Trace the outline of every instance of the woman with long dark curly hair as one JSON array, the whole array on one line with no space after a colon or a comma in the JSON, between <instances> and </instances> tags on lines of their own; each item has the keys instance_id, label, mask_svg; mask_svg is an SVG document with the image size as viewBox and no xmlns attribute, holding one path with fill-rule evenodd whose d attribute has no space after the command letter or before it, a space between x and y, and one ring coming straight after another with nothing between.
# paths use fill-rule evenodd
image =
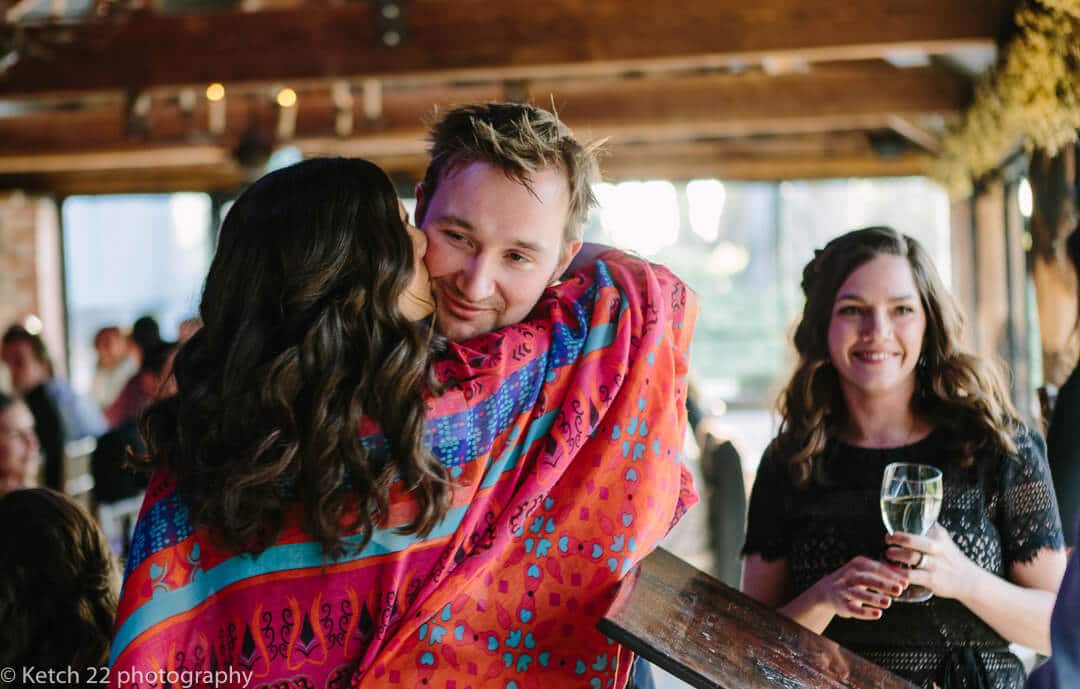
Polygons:
<instances>
[{"instance_id":1,"label":"woman with long dark curly hair","mask_svg":"<svg viewBox=\"0 0 1080 689\"><path fill-rule=\"evenodd\" d=\"M143 421L150 462L156 469L132 541L112 652L112 686L201 683L223 686L354 686L480 684L547 686L595 681L625 685L631 655L595 630L618 581L697 499L679 454L685 425L685 361L696 306L684 285L664 268L613 251L549 290L526 321L461 343L436 342L425 319L433 312L421 233L408 225L388 177L370 162L339 159L306 161L261 178L236 201L223 224L199 310L204 326L178 351L174 369L177 393L151 406Z\"/></svg>"},{"instance_id":2,"label":"woman with long dark curly hair","mask_svg":"<svg viewBox=\"0 0 1080 689\"><path fill-rule=\"evenodd\" d=\"M404 532L426 534L446 512L447 473L423 447L423 388L429 364L430 330L419 321L432 313L433 305L423 254L425 234L403 222L395 192L379 168L363 160L327 159L309 161L283 172L267 175L238 199L224 221L216 253L207 277L199 314L204 324L176 355L173 371L180 393L149 408L142 425L150 459L171 472L196 524L213 525L225 546L259 553L278 537L294 498L304 506L304 527L327 553L340 554L341 520L367 538L387 509L388 487L398 474L411 488L419 509ZM364 446L357 431L364 416L378 420L391 452L380 457ZM358 510L347 504L352 494L370 496L373 510Z\"/></svg>"},{"instance_id":3,"label":"woman with long dark curly hair","mask_svg":"<svg viewBox=\"0 0 1080 689\"><path fill-rule=\"evenodd\" d=\"M1021 425L995 370L962 349L960 315L924 249L913 239L886 227L855 230L833 240L805 267L802 286L807 300L794 339L799 363L781 398L781 430L764 454L752 493L744 553L743 590L753 597L921 686L1019 688L1024 680L1022 664L1007 648L1014 641L1047 653L1050 610L1064 567L1062 534L1042 439ZM929 463L943 472L944 498L938 521L925 537L901 533L886 536L879 508L883 471L889 462ZM894 602L908 585L927 587L934 596L924 603Z\"/></svg>"}]
</instances>

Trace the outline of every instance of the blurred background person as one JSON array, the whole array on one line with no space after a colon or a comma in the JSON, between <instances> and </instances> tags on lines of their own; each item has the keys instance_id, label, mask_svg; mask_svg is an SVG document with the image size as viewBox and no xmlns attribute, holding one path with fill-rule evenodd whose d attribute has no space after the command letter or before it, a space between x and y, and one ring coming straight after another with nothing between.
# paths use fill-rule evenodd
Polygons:
<instances>
[{"instance_id":1,"label":"blurred background person","mask_svg":"<svg viewBox=\"0 0 1080 689\"><path fill-rule=\"evenodd\" d=\"M713 563L712 573L727 585L738 588L741 571L741 550L745 534L747 499L741 455L726 424L719 420L702 402L702 397L697 387L691 382L688 386L686 403L687 407L688 424L694 435L700 454L700 463L703 482L701 493L707 512L707 539Z\"/></svg>"},{"instance_id":2,"label":"blurred background person","mask_svg":"<svg viewBox=\"0 0 1080 689\"><path fill-rule=\"evenodd\" d=\"M1080 511L1080 440L1075 427L1080 418L1080 365L1077 365L1059 391L1053 409L1047 439L1049 460L1056 493L1064 524L1066 544L1072 549L1068 568L1059 591L1052 617L1051 628L1052 655L1048 661L1034 671L1027 685L1028 689L1063 689L1080 685L1080 553L1075 549ZM1076 272L1080 275L1080 224L1068 237L1066 243L1067 255Z\"/></svg>"},{"instance_id":3,"label":"blurred background person","mask_svg":"<svg viewBox=\"0 0 1080 689\"><path fill-rule=\"evenodd\" d=\"M163 341L160 332L160 327L157 321L151 316L142 316L135 321L132 326L131 337L132 341L135 345L140 365L141 363L141 358L150 350L160 345Z\"/></svg>"},{"instance_id":4,"label":"blurred background person","mask_svg":"<svg viewBox=\"0 0 1080 689\"><path fill-rule=\"evenodd\" d=\"M1076 522L1080 512L1080 433L1076 432L1080 424L1080 365L1078 365L1058 391L1054 404L1047 436L1047 451L1056 494L1065 531L1065 542L1068 547L1076 547ZM1075 270L1080 274L1080 224L1070 235L1066 242L1067 255Z\"/></svg>"},{"instance_id":5,"label":"blurred background person","mask_svg":"<svg viewBox=\"0 0 1080 689\"><path fill-rule=\"evenodd\" d=\"M130 376L114 401L104 412L110 429L116 428L129 419L137 417L146 407L153 398L146 393L138 371L142 371L142 363L148 352L157 348L164 344L157 321L149 316L143 316L136 320L132 327L131 340L134 347L132 353L136 361L136 373Z\"/></svg>"},{"instance_id":6,"label":"blurred background person","mask_svg":"<svg viewBox=\"0 0 1080 689\"><path fill-rule=\"evenodd\" d=\"M144 454L146 449L138 428L138 415L127 418L100 437L92 454L90 465L93 478L93 497L100 523L110 545L120 557L126 556L131 533L141 497L147 486L148 478L145 472L136 471L131 465L131 460ZM141 391L149 401L175 394L175 382L171 375L172 363L177 347L176 343L164 342L146 352L137 376Z\"/></svg>"},{"instance_id":7,"label":"blurred background person","mask_svg":"<svg viewBox=\"0 0 1080 689\"><path fill-rule=\"evenodd\" d=\"M136 373L138 366L130 351L130 341L117 326L106 326L98 331L94 338L94 347L97 353L97 362L89 391L91 396L103 410L107 409L117 397L125 384Z\"/></svg>"},{"instance_id":8,"label":"blurred background person","mask_svg":"<svg viewBox=\"0 0 1080 689\"><path fill-rule=\"evenodd\" d=\"M106 423L100 411L91 399L76 392L67 381L55 376L45 345L41 337L30 333L23 326L13 325L4 334L0 348L0 356L10 372L13 387L29 408L34 418L34 429L44 453L45 485L60 491L64 489L65 444L88 437L97 437L106 430Z\"/></svg>"},{"instance_id":9,"label":"blurred background person","mask_svg":"<svg viewBox=\"0 0 1080 689\"><path fill-rule=\"evenodd\" d=\"M0 495L17 489L33 487L37 482L40 465L38 440L34 430L34 418L26 404L15 398L0 392Z\"/></svg>"},{"instance_id":10,"label":"blurred background person","mask_svg":"<svg viewBox=\"0 0 1080 689\"><path fill-rule=\"evenodd\" d=\"M100 686L107 677L103 669L107 660L119 588L118 568L97 524L86 510L65 495L43 488L12 491L0 497L0 582L0 627L3 631L0 647L0 667L29 668L63 671L71 667L78 674L81 686Z\"/></svg>"}]
</instances>

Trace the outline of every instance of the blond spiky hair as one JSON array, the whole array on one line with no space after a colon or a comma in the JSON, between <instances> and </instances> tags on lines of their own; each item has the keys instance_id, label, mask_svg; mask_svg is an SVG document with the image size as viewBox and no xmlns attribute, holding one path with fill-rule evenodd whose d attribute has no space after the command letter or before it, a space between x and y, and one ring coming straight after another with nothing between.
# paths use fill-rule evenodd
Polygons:
<instances>
[{"instance_id":1,"label":"blond spiky hair","mask_svg":"<svg viewBox=\"0 0 1080 689\"><path fill-rule=\"evenodd\" d=\"M566 174L570 195L570 208L564 232L564 246L581 239L590 209L597 203L591 186L600 179L597 157L603 141L580 144L556 114L527 104L500 102L455 107L432 125L429 138L431 159L423 183L427 198L433 198L439 182L451 171L460 166L475 162L483 162L499 168L531 191L531 176L541 169L551 166L561 169Z\"/></svg>"}]
</instances>

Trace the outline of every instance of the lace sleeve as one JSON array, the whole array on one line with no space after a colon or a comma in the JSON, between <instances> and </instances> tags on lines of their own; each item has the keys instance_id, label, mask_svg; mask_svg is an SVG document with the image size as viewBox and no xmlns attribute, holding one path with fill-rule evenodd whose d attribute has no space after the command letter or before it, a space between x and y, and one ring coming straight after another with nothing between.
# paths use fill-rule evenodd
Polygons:
<instances>
[{"instance_id":1,"label":"lace sleeve","mask_svg":"<svg viewBox=\"0 0 1080 689\"><path fill-rule=\"evenodd\" d=\"M1006 458L1002 470L1001 496L1002 500L999 529L1002 541L1003 559L1007 570L1013 563L1030 562L1042 548L1060 549L1064 547L1062 526L1046 456L1045 442L1038 433L1024 429L1014 437L1017 453Z\"/></svg>"},{"instance_id":2,"label":"lace sleeve","mask_svg":"<svg viewBox=\"0 0 1080 689\"><path fill-rule=\"evenodd\" d=\"M785 507L784 497L788 481L783 461L774 453L770 452L771 448L766 450L757 471L750 498L747 522L747 532L742 552L743 556L758 554L767 560L773 561L786 557L788 550L787 535L784 523Z\"/></svg>"}]
</instances>

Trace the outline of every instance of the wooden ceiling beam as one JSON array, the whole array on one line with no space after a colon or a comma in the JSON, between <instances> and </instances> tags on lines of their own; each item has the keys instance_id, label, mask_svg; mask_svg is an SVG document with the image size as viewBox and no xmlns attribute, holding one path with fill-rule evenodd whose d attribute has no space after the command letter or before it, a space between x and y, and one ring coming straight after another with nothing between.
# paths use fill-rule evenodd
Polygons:
<instances>
[{"instance_id":1,"label":"wooden ceiling beam","mask_svg":"<svg viewBox=\"0 0 1080 689\"><path fill-rule=\"evenodd\" d=\"M606 136L624 140L660 141L696 138L888 128L891 117L959 113L970 100L970 86L964 78L937 67L900 69L878 61L817 65L807 72L771 76L760 71L734 75L708 75L666 79L658 78L563 82L530 82L528 89L534 103L555 103L561 116L580 135Z\"/></svg>"},{"instance_id":2,"label":"wooden ceiling beam","mask_svg":"<svg viewBox=\"0 0 1080 689\"><path fill-rule=\"evenodd\" d=\"M908 151L892 157L882 157L868 144L865 135L851 134L800 137L796 136L777 137L764 140L736 140L678 145L650 145L618 147L604 161L604 178L615 180L634 179L657 179L686 180L700 178L716 178L728 180L761 181L855 177L885 177L918 176L927 174L931 160L927 154Z\"/></svg>"},{"instance_id":3,"label":"wooden ceiling beam","mask_svg":"<svg viewBox=\"0 0 1080 689\"><path fill-rule=\"evenodd\" d=\"M526 95L545 105L552 102L581 139L609 137L615 142L674 142L708 138L889 128L897 117L913 118L925 114L949 115L960 111L970 95L966 80L938 67L897 69L879 61L816 66L807 73L772 76L757 72L736 75L716 74L675 78L599 79L529 82ZM336 108L331 92L325 90L299 94L295 143L308 153L363 156L423 153L426 145L425 121L438 108L505 97L498 83L454 88L384 90L380 120L368 122L358 110L349 138L334 137ZM13 173L16 162L5 162L3 155L17 156L17 161L59 153L129 148L138 143L128 137L124 104L118 101L101 108L0 118L0 168ZM146 146L212 144L231 147L252 123L258 123L270 144L275 126L275 108L266 97L258 101L228 99L226 136L218 140L208 135L205 101L186 115L174 99L153 101L147 118Z\"/></svg>"},{"instance_id":4,"label":"wooden ceiling beam","mask_svg":"<svg viewBox=\"0 0 1080 689\"><path fill-rule=\"evenodd\" d=\"M611 144L602 162L605 179L665 179L680 180L714 177L735 180L770 180L862 176L866 177L924 175L929 159L926 155L908 151L892 158L880 157L861 132L810 134L675 143ZM135 148L37 159L34 168L24 164L8 165L14 158L0 155L0 188L22 187L60 194L81 193L122 193L236 189L251 179L252 173L238 166L223 147L181 147ZM391 174L413 182L421 179L427 163L427 154L368 150L365 155ZM306 142L303 147L306 154L317 154L319 142ZM123 163L123 168L111 169L107 161Z\"/></svg>"},{"instance_id":5,"label":"wooden ceiling beam","mask_svg":"<svg viewBox=\"0 0 1080 689\"><path fill-rule=\"evenodd\" d=\"M931 153L936 154L940 153L942 143L940 135L916 124L910 119L894 113L889 119L889 127L899 135Z\"/></svg>"},{"instance_id":6,"label":"wooden ceiling beam","mask_svg":"<svg viewBox=\"0 0 1080 689\"><path fill-rule=\"evenodd\" d=\"M892 177L925 175L930 161L926 155L906 154L888 161L868 155L854 155L823 159L795 157L771 159L739 158L709 159L614 159L606 163L607 179L614 181L632 179L659 179L682 180L713 178L736 181L777 181L789 179L820 179L854 177ZM110 171L75 171L12 175L0 174L0 189L16 188L58 195L124 193L168 193L182 191L235 191L252 180L249 174L233 165ZM423 174L426 157L416 156L411 158L379 159L374 160L390 173L414 183Z\"/></svg>"},{"instance_id":7,"label":"wooden ceiling beam","mask_svg":"<svg viewBox=\"0 0 1080 689\"><path fill-rule=\"evenodd\" d=\"M218 166L234 164L229 151L222 147L211 145L193 146L186 145L169 147L151 146L142 146L119 149L57 153L22 154L0 155L0 174L19 174L52 173L69 171L88 172L127 170L136 173L149 169L197 166Z\"/></svg>"},{"instance_id":8,"label":"wooden ceiling beam","mask_svg":"<svg viewBox=\"0 0 1080 689\"><path fill-rule=\"evenodd\" d=\"M464 79L510 79L755 64L767 57L816 61L872 58L896 49L942 53L960 47L991 44L1009 28L1014 2L1007 0L874 0L854 6L832 0L684 0L672 6L650 0L566 0L544 3L494 2L487 0L408 0L404 41L391 48L379 39L374 2L334 4L271 11L161 15L147 11L135 12L113 26L90 23L65 30L64 41L50 41L50 28L25 28L30 43L38 39L41 50L23 57L0 78L0 95L133 90L226 83L289 82L370 76L445 80Z\"/></svg>"}]
</instances>

